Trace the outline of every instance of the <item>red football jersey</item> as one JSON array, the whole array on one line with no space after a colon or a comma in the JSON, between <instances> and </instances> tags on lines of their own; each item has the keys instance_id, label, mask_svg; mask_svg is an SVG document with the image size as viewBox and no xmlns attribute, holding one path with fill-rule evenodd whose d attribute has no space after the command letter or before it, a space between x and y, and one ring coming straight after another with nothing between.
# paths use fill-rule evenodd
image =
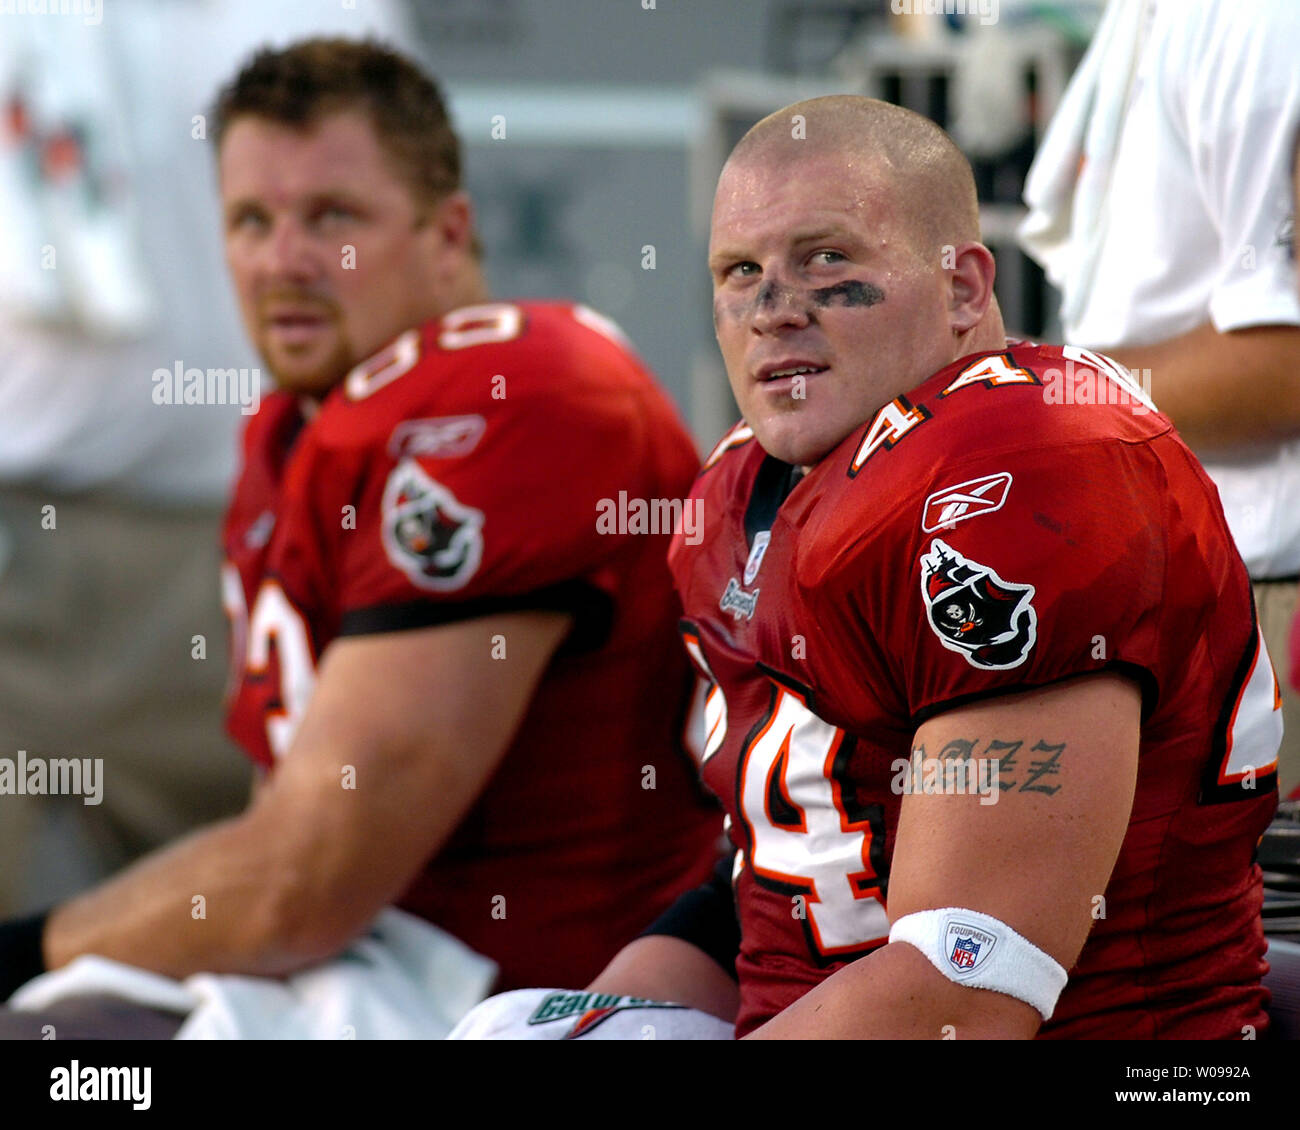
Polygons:
<instances>
[{"instance_id":1,"label":"red football jersey","mask_svg":"<svg viewBox=\"0 0 1300 1130\"><path fill-rule=\"evenodd\" d=\"M1149 409L1126 372L1094 354L1017 343L1004 352L964 357L884 408L801 478L765 454L746 427L734 429L711 456L694 489L710 519L699 545L675 538L669 560L684 602L686 647L711 681L703 778L724 805L737 855L735 889L741 926L739 1035L754 1029L846 963L886 943L890 863L903 792L926 790L909 760L916 728L929 717L972 701L1110 668L1139 681L1145 698L1138 775L1130 824L1097 920L1042 1037L1241 1037L1243 1025L1266 1026L1260 873L1252 853L1275 808L1280 715L1276 681L1258 632L1247 574L1231 541L1214 488L1166 418ZM987 789L1052 792L1059 748L996 743L972 752L988 764Z\"/></svg>"},{"instance_id":2,"label":"red football jersey","mask_svg":"<svg viewBox=\"0 0 1300 1130\"><path fill-rule=\"evenodd\" d=\"M272 393L246 427L241 475L225 522L225 597L234 627L235 662L227 727L252 758L269 770L286 753L311 697L319 656L340 637L430 626L513 609L563 609L575 615L574 629L546 670L516 735L484 794L399 903L500 963L503 989L527 985L582 986L680 892L705 879L712 862L719 815L702 791L681 740L693 677L674 630L680 611L664 560L671 529L602 519L624 499L683 500L699 461L674 408L608 322L585 307L502 303L462 309L400 337L334 389L309 419L295 396Z\"/></svg>"}]
</instances>

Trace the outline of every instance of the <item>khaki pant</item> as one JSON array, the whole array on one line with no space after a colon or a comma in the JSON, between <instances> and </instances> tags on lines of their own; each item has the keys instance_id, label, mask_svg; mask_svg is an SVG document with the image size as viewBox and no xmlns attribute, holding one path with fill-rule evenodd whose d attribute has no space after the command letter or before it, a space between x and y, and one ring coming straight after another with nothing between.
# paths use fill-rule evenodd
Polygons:
<instances>
[{"instance_id":1,"label":"khaki pant","mask_svg":"<svg viewBox=\"0 0 1300 1130\"><path fill-rule=\"evenodd\" d=\"M250 770L221 730L221 699L226 677L226 631L219 601L217 513L141 508L95 496L65 496L42 489L0 489L0 757L17 764L20 749L31 759L102 758L102 803L88 806L82 796L0 795L0 917L42 908L87 886L191 828L239 810L247 797Z\"/></svg>"},{"instance_id":2,"label":"khaki pant","mask_svg":"<svg viewBox=\"0 0 1300 1130\"><path fill-rule=\"evenodd\" d=\"M1253 586L1260 624L1281 688L1283 707L1284 736L1279 756L1279 794L1283 799L1300 784L1300 697L1291 685L1289 638L1292 623L1296 616L1298 587L1297 582L1257 582Z\"/></svg>"}]
</instances>

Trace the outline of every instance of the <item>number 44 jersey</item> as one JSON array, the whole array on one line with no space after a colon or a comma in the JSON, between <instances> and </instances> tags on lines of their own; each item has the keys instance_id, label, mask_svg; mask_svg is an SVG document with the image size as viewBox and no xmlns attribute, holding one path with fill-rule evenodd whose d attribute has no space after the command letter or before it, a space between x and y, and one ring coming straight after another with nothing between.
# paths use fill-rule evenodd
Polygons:
<instances>
[{"instance_id":1,"label":"number 44 jersey","mask_svg":"<svg viewBox=\"0 0 1300 1130\"><path fill-rule=\"evenodd\" d=\"M335 387L309 418L298 399L280 391L267 397L245 431L241 476L225 522L224 598L233 623L233 676L227 727L252 758L270 771L286 755L309 704L321 653L348 636L422 629L499 612L556 609L573 614L574 628L545 671L500 766L458 829L398 902L500 963L503 989L529 985L583 985L681 891L703 880L712 863L718 820L679 741L693 678L674 629L680 612L665 562L672 522L601 522L621 497L680 504L699 465L695 450L670 403L609 323L583 306L501 303L462 309L403 335ZM454 749L460 738L429 715L430 748ZM484 635L484 654L508 661L510 640Z\"/></svg>"},{"instance_id":2,"label":"number 44 jersey","mask_svg":"<svg viewBox=\"0 0 1300 1130\"><path fill-rule=\"evenodd\" d=\"M1058 789L1060 746L982 741L959 754L982 781L937 774L911 757L914 733L926 719L964 704L1102 671L1120 672L1142 686L1143 712L1136 790L1125 838L1107 888L1079 912L1096 920L1043 1036L1240 1038L1247 1026L1263 1027L1261 884L1253 850L1275 807L1280 714L1275 678L1257 628L1248 577L1228 533L1216 493L1190 452L1122 369L1093 353L1015 343L1004 352L964 357L878 412L803 476L766 455L745 426L732 430L705 464L694 490L704 515L702 539L675 538L669 560L685 607L685 644L712 686L707 703L704 779L724 805L737 854L735 891L741 928L739 1034L753 1030L842 966L887 942L888 875L903 795L958 787L992 802L1012 789L1049 797Z\"/></svg>"}]
</instances>

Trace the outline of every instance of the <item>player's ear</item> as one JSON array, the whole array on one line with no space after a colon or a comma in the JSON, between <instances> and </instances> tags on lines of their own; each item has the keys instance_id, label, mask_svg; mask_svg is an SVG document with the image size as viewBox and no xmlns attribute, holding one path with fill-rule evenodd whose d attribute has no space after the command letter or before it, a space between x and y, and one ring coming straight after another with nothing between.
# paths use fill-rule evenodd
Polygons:
<instances>
[{"instance_id":1,"label":"player's ear","mask_svg":"<svg viewBox=\"0 0 1300 1130\"><path fill-rule=\"evenodd\" d=\"M448 249L468 252L474 241L474 216L473 207L467 192L456 191L441 199L428 210L424 222L429 225L440 240Z\"/></svg>"},{"instance_id":2,"label":"player's ear","mask_svg":"<svg viewBox=\"0 0 1300 1130\"><path fill-rule=\"evenodd\" d=\"M969 241L945 249L949 279L949 313L951 328L961 334L977 325L994 299L995 262L991 252L981 243Z\"/></svg>"}]
</instances>

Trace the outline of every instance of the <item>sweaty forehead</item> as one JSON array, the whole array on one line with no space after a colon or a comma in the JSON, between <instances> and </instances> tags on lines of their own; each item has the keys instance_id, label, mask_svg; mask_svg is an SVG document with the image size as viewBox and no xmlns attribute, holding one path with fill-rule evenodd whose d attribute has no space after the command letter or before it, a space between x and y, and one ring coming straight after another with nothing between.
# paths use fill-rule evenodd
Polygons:
<instances>
[{"instance_id":1,"label":"sweaty forehead","mask_svg":"<svg viewBox=\"0 0 1300 1130\"><path fill-rule=\"evenodd\" d=\"M711 246L739 239L779 236L787 241L838 228L845 233L868 237L897 223L899 213L888 170L877 161L851 154L805 151L781 160L772 160L761 154L748 153L731 161L722 172L715 197L711 231Z\"/></svg>"}]
</instances>

